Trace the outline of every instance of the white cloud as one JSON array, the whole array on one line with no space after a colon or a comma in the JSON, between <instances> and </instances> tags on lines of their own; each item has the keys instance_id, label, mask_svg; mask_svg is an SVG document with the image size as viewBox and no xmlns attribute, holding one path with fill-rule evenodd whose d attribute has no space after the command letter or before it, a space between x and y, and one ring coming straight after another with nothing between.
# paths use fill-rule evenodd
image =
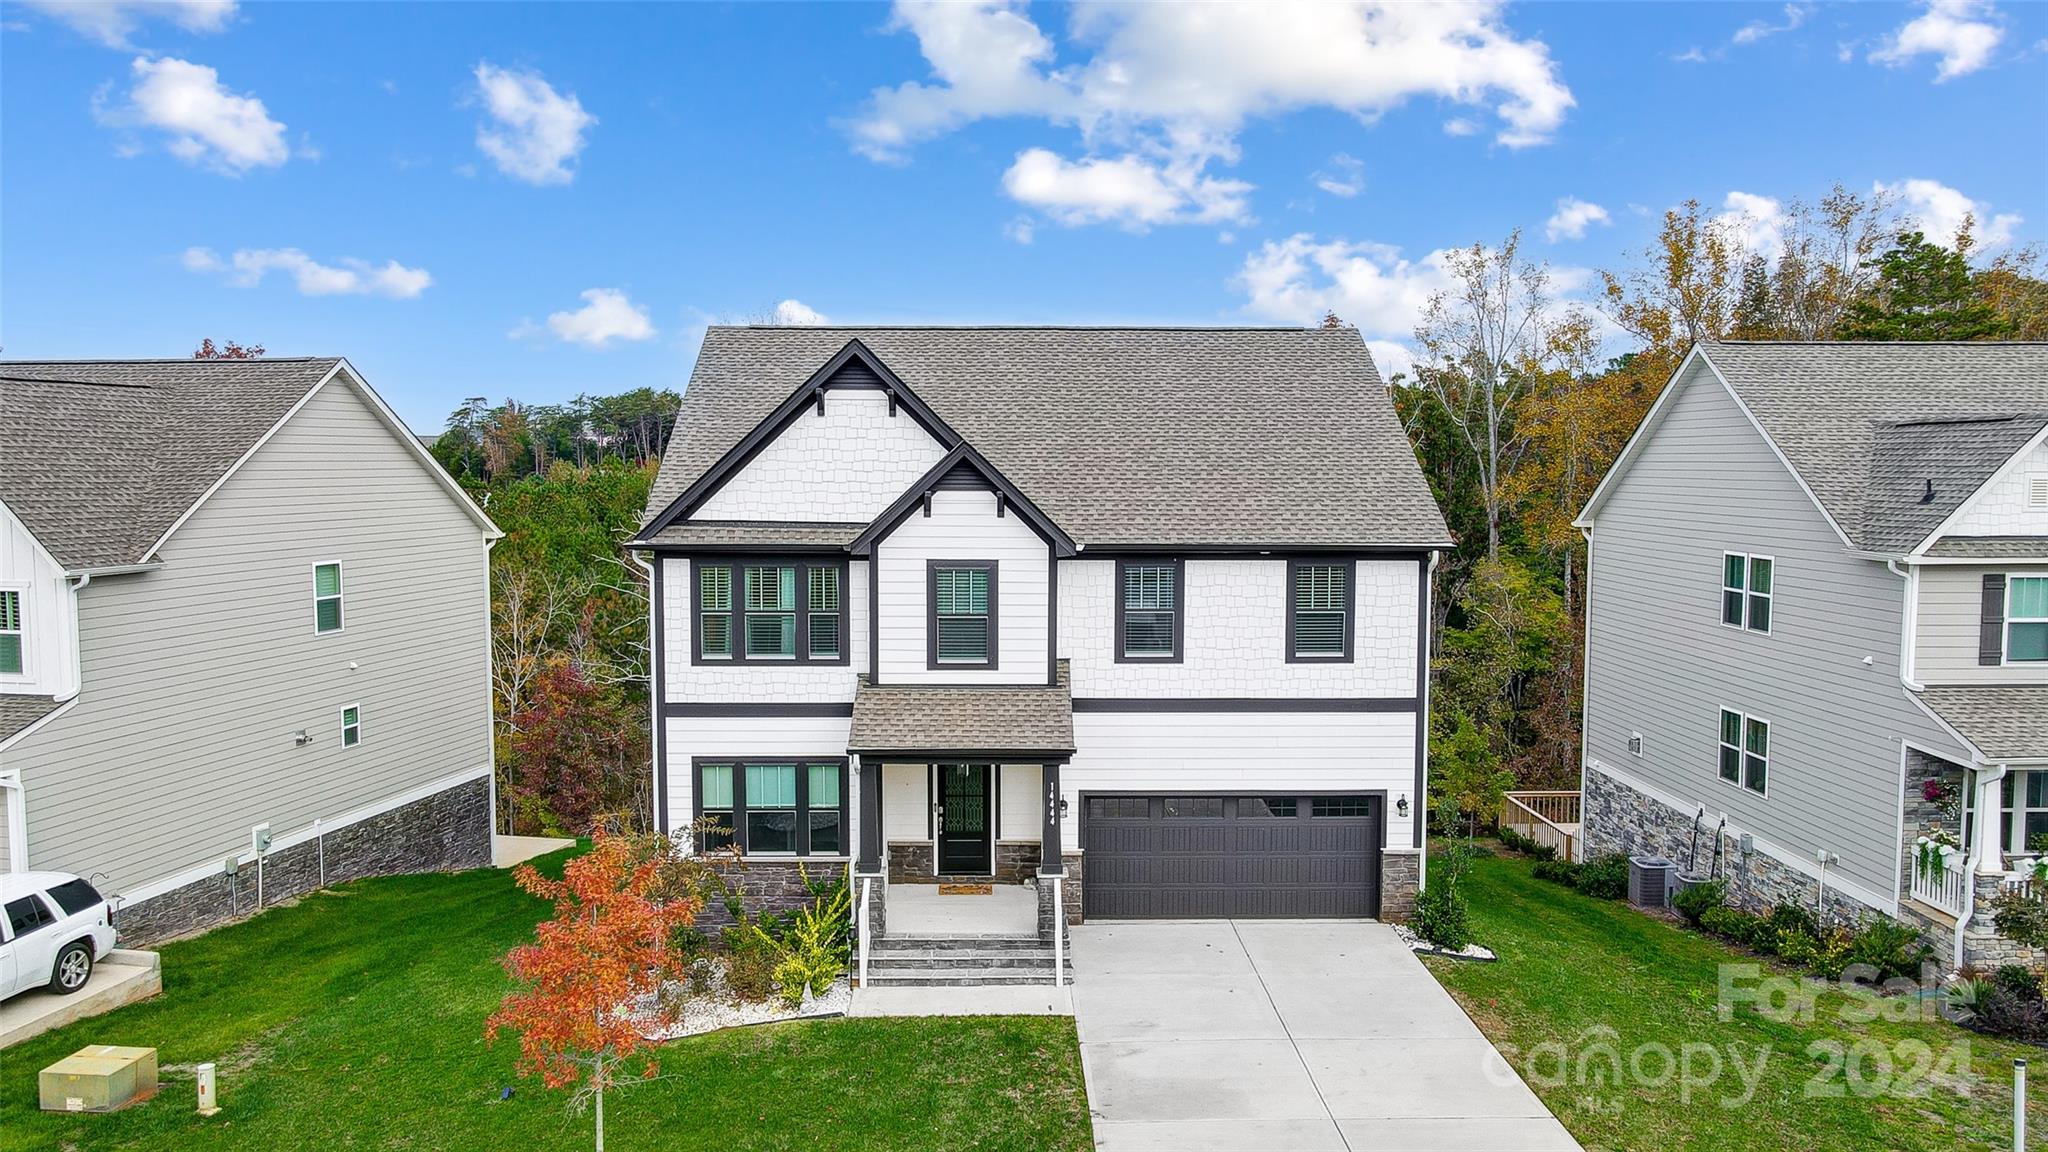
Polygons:
<instances>
[{"instance_id":1,"label":"white cloud","mask_svg":"<svg viewBox=\"0 0 2048 1152\"><path fill-rule=\"evenodd\" d=\"M283 123L271 119L263 102L253 95L236 95L223 87L214 68L168 57L137 57L130 66L134 79L126 103L109 109L104 88L95 98L95 113L102 122L126 130L151 128L167 135L166 150L189 163L202 163L228 174L239 174L251 168L282 166L290 155ZM140 148L128 142L121 145L123 155L134 155Z\"/></svg>"},{"instance_id":2,"label":"white cloud","mask_svg":"<svg viewBox=\"0 0 2048 1152\"><path fill-rule=\"evenodd\" d=\"M653 338L657 332L643 309L633 304L624 292L615 289L593 288L579 294L585 305L576 311L551 312L547 320L547 328L560 340L601 348L616 340L641 341Z\"/></svg>"},{"instance_id":3,"label":"white cloud","mask_svg":"<svg viewBox=\"0 0 2048 1152\"><path fill-rule=\"evenodd\" d=\"M1035 224L1032 218L1027 215L1019 215L1003 227L1004 236L1019 244L1030 245L1035 237Z\"/></svg>"},{"instance_id":4,"label":"white cloud","mask_svg":"<svg viewBox=\"0 0 2048 1152\"><path fill-rule=\"evenodd\" d=\"M1158 163L1132 154L1113 158L1091 157L1072 162L1039 147L1021 152L1003 178L1004 188L1012 198L1067 226L1112 221L1138 231L1157 224L1246 220L1248 214L1245 199L1252 186L1240 181L1201 176L1199 162L1165 160Z\"/></svg>"},{"instance_id":5,"label":"white cloud","mask_svg":"<svg viewBox=\"0 0 2048 1152\"><path fill-rule=\"evenodd\" d=\"M1292 0L1285 3L1135 4L1082 0L1069 18L1068 45L1086 58L1062 65L1054 42L1012 0L984 0L971 4L898 0L890 28L914 33L932 72L930 80L875 90L861 115L847 126L856 149L876 160L900 161L915 144L989 117L1028 117L1074 128L1081 135L1082 158L1067 162L1045 148L1026 149L1004 184L1042 193L1055 220L1115 221L1127 225L1241 218L1249 186L1205 174L1211 162L1235 163L1237 135L1248 121L1312 107L1335 107L1367 123L1417 97L1491 111L1498 143L1520 148L1547 141L1574 103L1543 43L1512 35L1496 2L1442 5ZM1454 123L1478 131L1477 121L1462 115Z\"/></svg>"},{"instance_id":6,"label":"white cloud","mask_svg":"<svg viewBox=\"0 0 2048 1152\"><path fill-rule=\"evenodd\" d=\"M1814 10L1811 4L1787 3L1783 8L1784 24L1772 24L1765 20L1752 21L1738 28L1732 37L1732 42L1739 45L1753 43L1781 33L1792 31L1802 26Z\"/></svg>"},{"instance_id":7,"label":"white cloud","mask_svg":"<svg viewBox=\"0 0 2048 1152\"><path fill-rule=\"evenodd\" d=\"M1364 188L1363 163L1356 158L1344 153L1339 153L1331 157L1330 164L1336 173L1318 171L1312 177L1317 187L1326 193L1343 198L1356 197Z\"/></svg>"},{"instance_id":8,"label":"white cloud","mask_svg":"<svg viewBox=\"0 0 2048 1152\"><path fill-rule=\"evenodd\" d=\"M474 69L478 95L492 122L477 127L477 146L508 176L534 185L567 184L575 177L571 166L586 144L585 132L599 121L583 109L574 93L560 94L537 72L499 68L482 61Z\"/></svg>"},{"instance_id":9,"label":"white cloud","mask_svg":"<svg viewBox=\"0 0 2048 1152\"><path fill-rule=\"evenodd\" d=\"M1874 190L1896 197L1904 211L1914 219L1927 239L1945 245L1952 245L1966 217L1974 219L1974 237L1980 247L1994 248L2010 243L2024 217L2013 213L1995 213L1989 204L1973 200L1958 190L1931 179L1911 178L1888 184L1878 183Z\"/></svg>"},{"instance_id":10,"label":"white cloud","mask_svg":"<svg viewBox=\"0 0 2048 1152\"><path fill-rule=\"evenodd\" d=\"M831 323L827 317L794 298L782 300L773 309L772 320L774 324L786 326L819 326Z\"/></svg>"},{"instance_id":11,"label":"white cloud","mask_svg":"<svg viewBox=\"0 0 2048 1152\"><path fill-rule=\"evenodd\" d=\"M372 295L395 299L415 299L434 282L424 268L409 268L392 259L380 266L354 258L343 258L338 265L323 265L296 248L240 249L224 262L211 248L190 247L181 255L183 266L196 273L227 273L230 283L245 287L257 285L273 270L291 276L301 295Z\"/></svg>"},{"instance_id":12,"label":"white cloud","mask_svg":"<svg viewBox=\"0 0 2048 1152\"><path fill-rule=\"evenodd\" d=\"M1610 223L1610 214L1603 206L1568 196L1557 200L1556 210L1545 224L1545 238L1553 243L1563 239L1577 240L1583 238L1589 226L1596 223L1605 225Z\"/></svg>"},{"instance_id":13,"label":"white cloud","mask_svg":"<svg viewBox=\"0 0 2048 1152\"><path fill-rule=\"evenodd\" d=\"M1698 46L1692 46L1682 53L1674 55L1672 59L1676 62L1693 63L1705 63L1716 57L1711 57Z\"/></svg>"},{"instance_id":14,"label":"white cloud","mask_svg":"<svg viewBox=\"0 0 2048 1152\"><path fill-rule=\"evenodd\" d=\"M1480 130L1480 126L1475 122L1467 118L1459 117L1446 121L1442 127L1446 134L1455 137L1464 137L1477 134Z\"/></svg>"},{"instance_id":15,"label":"white cloud","mask_svg":"<svg viewBox=\"0 0 2048 1152\"><path fill-rule=\"evenodd\" d=\"M1871 62L1900 67L1923 55L1938 56L1937 83L1986 67L2004 32L1995 9L1987 0L1929 0L1925 11L1889 36L1867 56Z\"/></svg>"},{"instance_id":16,"label":"white cloud","mask_svg":"<svg viewBox=\"0 0 2048 1152\"><path fill-rule=\"evenodd\" d=\"M131 37L144 22L160 20L194 33L216 33L224 30L236 12L236 0L27 0L28 6L109 47L127 49L132 47Z\"/></svg>"},{"instance_id":17,"label":"white cloud","mask_svg":"<svg viewBox=\"0 0 2048 1152\"><path fill-rule=\"evenodd\" d=\"M1777 198L1741 191L1731 191L1724 197L1723 210L1713 218L1715 224L1740 243L1746 251L1764 256L1774 262L1783 249L1783 231L1786 221L1784 205Z\"/></svg>"}]
</instances>

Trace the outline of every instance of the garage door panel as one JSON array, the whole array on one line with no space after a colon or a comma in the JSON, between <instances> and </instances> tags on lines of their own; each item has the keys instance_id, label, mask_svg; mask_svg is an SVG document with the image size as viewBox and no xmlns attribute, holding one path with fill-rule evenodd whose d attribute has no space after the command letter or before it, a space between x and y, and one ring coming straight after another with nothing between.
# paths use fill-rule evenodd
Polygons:
<instances>
[{"instance_id":1,"label":"garage door panel","mask_svg":"<svg viewBox=\"0 0 2048 1152\"><path fill-rule=\"evenodd\" d=\"M1194 917L1354 917L1376 915L1383 814L1378 796L1341 798L1275 797L1149 797L1091 798L1084 814L1087 861L1083 891L1087 916L1103 918Z\"/></svg>"}]
</instances>

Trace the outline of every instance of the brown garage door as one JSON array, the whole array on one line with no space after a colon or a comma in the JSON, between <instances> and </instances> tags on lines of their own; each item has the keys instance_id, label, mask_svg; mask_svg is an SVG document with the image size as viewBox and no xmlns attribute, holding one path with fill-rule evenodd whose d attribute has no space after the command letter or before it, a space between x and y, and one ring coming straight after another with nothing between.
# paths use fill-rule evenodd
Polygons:
<instances>
[{"instance_id":1,"label":"brown garage door","mask_svg":"<svg viewBox=\"0 0 2048 1152\"><path fill-rule=\"evenodd\" d=\"M1374 795L1232 796L1089 796L1083 800L1084 912L1088 918L1271 917L1364 917L1377 915L1384 797Z\"/></svg>"}]
</instances>

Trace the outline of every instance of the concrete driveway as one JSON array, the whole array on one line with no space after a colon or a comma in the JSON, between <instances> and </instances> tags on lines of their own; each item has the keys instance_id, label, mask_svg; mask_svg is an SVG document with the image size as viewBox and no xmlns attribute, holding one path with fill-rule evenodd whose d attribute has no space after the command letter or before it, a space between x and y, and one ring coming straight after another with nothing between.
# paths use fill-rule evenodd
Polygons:
<instances>
[{"instance_id":1,"label":"concrete driveway","mask_svg":"<svg viewBox=\"0 0 2048 1152\"><path fill-rule=\"evenodd\" d=\"M1075 972L1073 1000L1097 1146L1102 1150L1415 1149L1539 1152L1580 1148L1387 925L1350 921L1181 921L1097 923L1072 929Z\"/></svg>"}]
</instances>

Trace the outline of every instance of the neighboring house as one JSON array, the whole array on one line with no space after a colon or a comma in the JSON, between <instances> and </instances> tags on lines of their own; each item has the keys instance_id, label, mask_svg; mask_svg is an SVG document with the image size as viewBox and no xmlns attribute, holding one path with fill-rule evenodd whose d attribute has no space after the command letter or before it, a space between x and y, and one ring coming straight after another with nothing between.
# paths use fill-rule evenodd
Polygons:
<instances>
[{"instance_id":1,"label":"neighboring house","mask_svg":"<svg viewBox=\"0 0 2048 1152\"><path fill-rule=\"evenodd\" d=\"M727 827L748 856L747 886L766 899L797 896L794 864L842 868L851 856L879 908L888 881L1062 879L1070 916L1404 916L1420 883L1430 568L1449 535L1363 342L1354 329L906 327L902 328L719 327L708 330L635 549L651 554L656 581L656 820L679 837L701 816Z\"/></svg>"},{"instance_id":2,"label":"neighboring house","mask_svg":"<svg viewBox=\"0 0 2048 1152\"><path fill-rule=\"evenodd\" d=\"M188 932L332 881L368 874L488 864L492 831L487 551L499 533L344 360L330 358L235 361L0 362L0 832L0 868L69 870L126 899L118 918L123 940L138 944Z\"/></svg>"},{"instance_id":3,"label":"neighboring house","mask_svg":"<svg viewBox=\"0 0 2048 1152\"><path fill-rule=\"evenodd\" d=\"M1921 924L1946 961L1993 962L2013 951L1992 933L1985 903L2001 885L2024 881L2032 855L2048 843L2048 359L2048 344L1722 343L1694 348L1579 519L1590 540L1583 791L1586 852L1658 852L1701 874L1716 870L1749 907L1785 900L1850 918L1881 911ZM1917 842L1937 827L1969 846L1939 867L1923 866Z\"/></svg>"}]
</instances>

